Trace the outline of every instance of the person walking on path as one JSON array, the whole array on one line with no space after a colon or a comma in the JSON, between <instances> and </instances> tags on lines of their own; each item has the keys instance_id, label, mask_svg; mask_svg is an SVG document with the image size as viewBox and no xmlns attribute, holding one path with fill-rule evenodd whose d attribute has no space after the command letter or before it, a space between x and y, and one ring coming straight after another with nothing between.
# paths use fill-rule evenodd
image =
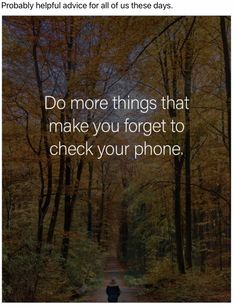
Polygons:
<instances>
[{"instance_id":1,"label":"person walking on path","mask_svg":"<svg viewBox=\"0 0 235 307\"><path fill-rule=\"evenodd\" d=\"M106 293L108 296L108 302L118 302L118 297L120 296L120 292L121 292L119 287L115 280L116 279L112 279L110 283L109 284L106 289Z\"/></svg>"}]
</instances>

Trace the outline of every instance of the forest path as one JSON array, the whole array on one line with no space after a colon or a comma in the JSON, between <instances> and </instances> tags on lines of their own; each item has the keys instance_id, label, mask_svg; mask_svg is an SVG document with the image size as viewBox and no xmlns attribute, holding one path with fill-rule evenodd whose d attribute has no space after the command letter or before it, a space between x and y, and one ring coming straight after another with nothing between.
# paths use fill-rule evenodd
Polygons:
<instances>
[{"instance_id":1,"label":"forest path","mask_svg":"<svg viewBox=\"0 0 235 307\"><path fill-rule=\"evenodd\" d=\"M107 302L106 288L112 278L116 278L115 279L119 286L121 291L121 294L119 298L119 302L136 302L138 301L138 297L137 297L140 289L135 287L128 287L125 283L124 279L125 269L121 264L116 257L109 256L106 260L106 264L105 266L103 282L101 287L93 292L94 293L89 293L84 297L83 302Z\"/></svg>"}]
</instances>

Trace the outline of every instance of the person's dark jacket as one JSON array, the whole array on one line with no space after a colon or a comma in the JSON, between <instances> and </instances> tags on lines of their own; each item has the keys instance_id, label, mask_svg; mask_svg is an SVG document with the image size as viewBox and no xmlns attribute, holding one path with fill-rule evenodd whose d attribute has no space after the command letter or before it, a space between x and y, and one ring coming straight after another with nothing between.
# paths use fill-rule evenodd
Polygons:
<instances>
[{"instance_id":1,"label":"person's dark jacket","mask_svg":"<svg viewBox=\"0 0 235 307\"><path fill-rule=\"evenodd\" d=\"M119 295L120 297L120 289L118 285L116 284L113 285L111 284L107 286L106 291L106 292L108 296L108 302L117 302L118 300Z\"/></svg>"}]
</instances>

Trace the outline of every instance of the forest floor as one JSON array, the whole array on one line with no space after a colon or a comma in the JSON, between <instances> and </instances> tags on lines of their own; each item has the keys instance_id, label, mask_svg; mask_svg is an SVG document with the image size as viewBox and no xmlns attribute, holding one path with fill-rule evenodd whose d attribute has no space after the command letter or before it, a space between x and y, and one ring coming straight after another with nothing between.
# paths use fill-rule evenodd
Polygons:
<instances>
[{"instance_id":1,"label":"forest floor","mask_svg":"<svg viewBox=\"0 0 235 307\"><path fill-rule=\"evenodd\" d=\"M230 285L230 273L226 271L221 272L219 271L212 271L203 273L197 272L188 273L184 275L179 275L172 278L167 276L164 278L158 281L154 288L146 289L141 297L139 297L139 301L146 302L230 302L231 298Z\"/></svg>"},{"instance_id":2,"label":"forest floor","mask_svg":"<svg viewBox=\"0 0 235 307\"><path fill-rule=\"evenodd\" d=\"M124 280L125 270L124 266L120 263L116 257L110 256L111 257L107 257L105 266L104 275L103 281L101 287L96 290L95 289L93 293L87 293L87 295L83 297L82 302L107 302L106 288L110 281L114 278L118 284L120 288L121 292L121 294L119 298L119 302L138 302L138 294L140 289L136 287L130 287L126 285Z\"/></svg>"}]
</instances>

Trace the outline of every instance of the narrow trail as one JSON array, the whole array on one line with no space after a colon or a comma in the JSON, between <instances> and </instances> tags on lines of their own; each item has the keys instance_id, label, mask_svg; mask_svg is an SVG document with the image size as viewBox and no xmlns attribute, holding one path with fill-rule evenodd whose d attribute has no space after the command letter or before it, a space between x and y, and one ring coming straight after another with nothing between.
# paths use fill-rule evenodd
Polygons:
<instances>
[{"instance_id":1,"label":"narrow trail","mask_svg":"<svg viewBox=\"0 0 235 307\"><path fill-rule=\"evenodd\" d=\"M138 302L138 294L140 289L135 287L129 287L125 284L124 279L125 270L116 257L110 257L107 257L104 273L104 277L103 282L101 287L93 292L94 293L89 293L84 297L83 302L107 302L106 287L112 278L115 278L120 288L121 292L121 294L119 298L119 302Z\"/></svg>"}]
</instances>

